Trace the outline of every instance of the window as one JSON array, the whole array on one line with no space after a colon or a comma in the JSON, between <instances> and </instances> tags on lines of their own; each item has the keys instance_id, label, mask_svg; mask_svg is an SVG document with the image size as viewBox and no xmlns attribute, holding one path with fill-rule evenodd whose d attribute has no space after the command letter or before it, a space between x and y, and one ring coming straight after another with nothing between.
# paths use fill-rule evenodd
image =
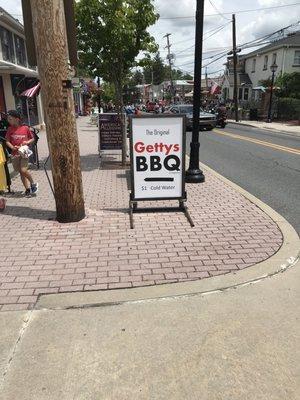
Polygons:
<instances>
[{"instance_id":1,"label":"window","mask_svg":"<svg viewBox=\"0 0 300 400\"><path fill-rule=\"evenodd\" d=\"M2 57L4 61L8 61L14 63L15 61L15 57L13 41L13 36L11 32L4 28L0 26L0 36L2 51Z\"/></svg>"},{"instance_id":2,"label":"window","mask_svg":"<svg viewBox=\"0 0 300 400\"><path fill-rule=\"evenodd\" d=\"M267 70L268 66L268 57L267 54L264 58L264 63L263 70Z\"/></svg>"},{"instance_id":3,"label":"window","mask_svg":"<svg viewBox=\"0 0 300 400\"><path fill-rule=\"evenodd\" d=\"M247 101L249 97L249 88L244 88L244 100Z\"/></svg>"},{"instance_id":4,"label":"window","mask_svg":"<svg viewBox=\"0 0 300 400\"><path fill-rule=\"evenodd\" d=\"M243 98L243 88L239 88L239 95L238 93L239 100L242 100Z\"/></svg>"},{"instance_id":5,"label":"window","mask_svg":"<svg viewBox=\"0 0 300 400\"><path fill-rule=\"evenodd\" d=\"M277 60L277 53L273 53L272 60L272 64L276 64Z\"/></svg>"},{"instance_id":6,"label":"window","mask_svg":"<svg viewBox=\"0 0 300 400\"><path fill-rule=\"evenodd\" d=\"M256 59L253 59L252 64L252 71L250 72L254 73L256 69Z\"/></svg>"},{"instance_id":7,"label":"window","mask_svg":"<svg viewBox=\"0 0 300 400\"><path fill-rule=\"evenodd\" d=\"M15 39L15 44L16 54L17 64L24 66L27 66L26 54L25 45L24 39L16 35L14 35Z\"/></svg>"},{"instance_id":8,"label":"window","mask_svg":"<svg viewBox=\"0 0 300 400\"><path fill-rule=\"evenodd\" d=\"M296 50L295 52L294 59L294 65L298 65L296 66L300 65L300 50Z\"/></svg>"}]
</instances>

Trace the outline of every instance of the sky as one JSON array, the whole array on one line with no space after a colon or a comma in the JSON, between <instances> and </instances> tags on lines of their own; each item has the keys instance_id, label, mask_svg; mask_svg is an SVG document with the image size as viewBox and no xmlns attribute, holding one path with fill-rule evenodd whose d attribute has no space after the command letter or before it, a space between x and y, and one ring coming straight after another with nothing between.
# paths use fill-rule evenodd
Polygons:
<instances>
[{"instance_id":1,"label":"sky","mask_svg":"<svg viewBox=\"0 0 300 400\"><path fill-rule=\"evenodd\" d=\"M230 22L232 12L236 12L237 36L237 43L242 44L273 32L300 20L300 4L300 0L205 0L203 66L211 61L210 57L217 53L224 52L232 46L232 26ZM161 17L155 25L149 29L159 45L160 53L165 62L167 54L165 34L170 32L171 51L175 56L174 65L185 72L193 73L194 39L195 21L194 17L196 5L196 0L153 0L157 11ZM21 0L0 0L0 6L17 18L22 20ZM207 66L208 74L218 76L222 71L225 59L222 59ZM295 6L251 12L239 13L239 11L292 4L299 2L299 4ZM221 31L215 33L219 26ZM192 18L181 18L186 16Z\"/></svg>"}]
</instances>

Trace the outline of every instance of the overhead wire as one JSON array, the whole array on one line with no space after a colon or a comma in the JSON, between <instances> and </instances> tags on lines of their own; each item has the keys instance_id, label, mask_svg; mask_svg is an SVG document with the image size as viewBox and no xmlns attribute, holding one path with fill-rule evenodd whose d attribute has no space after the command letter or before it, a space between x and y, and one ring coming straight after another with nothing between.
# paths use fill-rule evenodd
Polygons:
<instances>
[{"instance_id":1,"label":"overhead wire","mask_svg":"<svg viewBox=\"0 0 300 400\"><path fill-rule=\"evenodd\" d=\"M213 0L209 0L210 3L215 10L218 14L219 15L224 19L230 21L232 20L224 16L224 14L220 12L213 2L211 1Z\"/></svg>"},{"instance_id":2,"label":"overhead wire","mask_svg":"<svg viewBox=\"0 0 300 400\"><path fill-rule=\"evenodd\" d=\"M296 2L298 3L293 3L289 4L281 5L252 9L234 11L228 12L224 12L223 15L239 14L244 13L256 12L274 9L276 9L295 6L300 5L300 2ZM160 19L165 20L187 19L195 18L195 15L191 16L185 16L165 17L160 17ZM205 17L210 17L219 16L219 12L218 14L207 14L203 16Z\"/></svg>"}]
</instances>

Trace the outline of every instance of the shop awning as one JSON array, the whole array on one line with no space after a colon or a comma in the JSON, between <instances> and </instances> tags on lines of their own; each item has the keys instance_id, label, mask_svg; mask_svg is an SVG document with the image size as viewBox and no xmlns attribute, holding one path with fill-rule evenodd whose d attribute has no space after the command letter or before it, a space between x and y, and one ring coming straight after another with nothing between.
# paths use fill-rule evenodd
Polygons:
<instances>
[{"instance_id":1,"label":"shop awning","mask_svg":"<svg viewBox=\"0 0 300 400\"><path fill-rule=\"evenodd\" d=\"M22 96L23 96L31 98L38 94L40 87L40 83L38 83L38 84L31 88L26 90L19 95Z\"/></svg>"}]
</instances>

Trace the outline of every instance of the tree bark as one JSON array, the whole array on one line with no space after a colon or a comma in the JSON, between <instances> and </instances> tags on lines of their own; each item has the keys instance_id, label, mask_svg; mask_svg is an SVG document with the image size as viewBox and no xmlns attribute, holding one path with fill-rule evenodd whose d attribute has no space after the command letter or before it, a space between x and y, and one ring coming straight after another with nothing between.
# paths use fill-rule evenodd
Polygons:
<instances>
[{"instance_id":1,"label":"tree bark","mask_svg":"<svg viewBox=\"0 0 300 400\"><path fill-rule=\"evenodd\" d=\"M115 83L115 87L117 103L117 110L120 121L122 132L122 165L125 166L126 164L126 159L127 147L126 143L127 139L126 125L124 122L124 109L123 96L122 89L123 91L122 79L120 78L121 79L116 79Z\"/></svg>"},{"instance_id":2,"label":"tree bark","mask_svg":"<svg viewBox=\"0 0 300 400\"><path fill-rule=\"evenodd\" d=\"M57 215L58 222L75 222L84 218L85 214L79 151L73 96L72 89L63 87L63 81L70 79L70 72L68 64L68 54L64 8L63 0L31 0L32 17L37 57L37 61L41 84L43 105L44 109L48 143L52 164L52 169Z\"/></svg>"}]
</instances>

